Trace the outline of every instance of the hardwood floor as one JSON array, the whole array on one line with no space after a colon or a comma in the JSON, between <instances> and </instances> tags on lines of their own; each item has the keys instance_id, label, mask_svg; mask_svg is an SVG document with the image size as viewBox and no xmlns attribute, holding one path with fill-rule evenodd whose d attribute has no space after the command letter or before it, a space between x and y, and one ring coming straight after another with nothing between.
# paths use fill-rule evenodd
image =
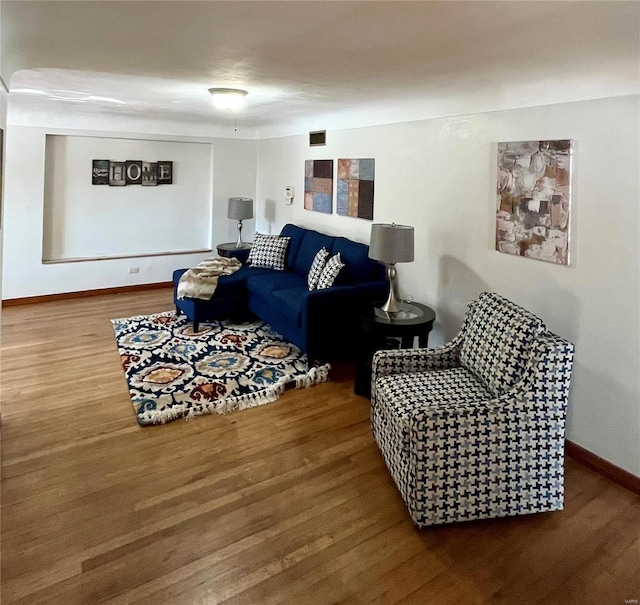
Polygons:
<instances>
[{"instance_id":1,"label":"hardwood floor","mask_svg":"<svg viewBox=\"0 0 640 605\"><path fill-rule=\"evenodd\" d=\"M360 603L445 604L623 604L640 598L640 497L568 458L565 510L561 512L436 527L418 531L412 525L369 431L369 401L353 394L351 366L334 366L330 382L304 390L287 390L278 402L240 412L142 428L135 422L109 319L171 309L171 290L156 290L11 307L2 311L2 604L113 604L240 605Z\"/></svg>"}]
</instances>

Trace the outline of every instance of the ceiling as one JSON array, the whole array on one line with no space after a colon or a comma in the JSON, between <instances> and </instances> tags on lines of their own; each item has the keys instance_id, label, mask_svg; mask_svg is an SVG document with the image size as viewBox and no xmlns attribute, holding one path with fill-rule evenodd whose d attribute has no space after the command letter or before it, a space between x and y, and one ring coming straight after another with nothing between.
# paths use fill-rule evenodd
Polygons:
<instances>
[{"instance_id":1,"label":"ceiling","mask_svg":"<svg viewBox=\"0 0 640 605\"><path fill-rule=\"evenodd\" d=\"M302 132L308 129L352 127L619 95L639 93L640 9L639 2L449 1L201 1L1 1L2 77L10 90L9 117L19 121L38 112L167 120L206 127L225 126L234 120L260 137ZM249 90L244 108L236 114L212 109L208 87L228 87Z\"/></svg>"}]
</instances>

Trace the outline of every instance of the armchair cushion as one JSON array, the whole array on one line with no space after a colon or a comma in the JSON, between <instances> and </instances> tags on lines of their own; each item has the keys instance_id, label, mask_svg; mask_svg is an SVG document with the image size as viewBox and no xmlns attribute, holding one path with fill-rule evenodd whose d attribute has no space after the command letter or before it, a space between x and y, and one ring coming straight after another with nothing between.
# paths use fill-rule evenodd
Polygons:
<instances>
[{"instance_id":1,"label":"armchair cushion","mask_svg":"<svg viewBox=\"0 0 640 605\"><path fill-rule=\"evenodd\" d=\"M483 381L494 396L501 395L514 387L521 378L528 359L531 346L536 337L545 331L545 326L541 320L521 307L494 293L484 292L469 307L465 323L465 337L461 345L460 362Z\"/></svg>"},{"instance_id":2,"label":"armchair cushion","mask_svg":"<svg viewBox=\"0 0 640 605\"><path fill-rule=\"evenodd\" d=\"M473 401L485 401L493 398L488 390L476 376L465 368L461 366L449 369L437 371L424 371L405 374L385 376L379 378L376 384L376 389L382 401L387 402L396 417L406 420L410 417L414 411L419 410L426 406L433 407L454 402L462 404Z\"/></svg>"}]
</instances>

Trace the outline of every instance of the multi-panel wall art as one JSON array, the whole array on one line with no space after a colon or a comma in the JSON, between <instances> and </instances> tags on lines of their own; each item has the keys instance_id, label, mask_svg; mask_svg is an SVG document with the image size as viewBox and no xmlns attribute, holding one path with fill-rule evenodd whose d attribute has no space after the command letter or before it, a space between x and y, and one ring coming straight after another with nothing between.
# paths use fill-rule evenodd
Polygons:
<instances>
[{"instance_id":1,"label":"multi-panel wall art","mask_svg":"<svg viewBox=\"0 0 640 605\"><path fill-rule=\"evenodd\" d=\"M305 160L305 183L304 206L305 209L331 214L333 209L332 201L333 185L333 160Z\"/></svg>"},{"instance_id":2,"label":"multi-panel wall art","mask_svg":"<svg viewBox=\"0 0 640 605\"><path fill-rule=\"evenodd\" d=\"M569 265L569 240L571 197L570 179L571 175L572 140L504 142L498 144L497 210L496 217L496 249L500 252L532 258L565 265Z\"/></svg>"},{"instance_id":3,"label":"multi-panel wall art","mask_svg":"<svg viewBox=\"0 0 640 605\"><path fill-rule=\"evenodd\" d=\"M368 159L338 159L337 204L337 213L341 215L373 220L375 160L370 158Z\"/></svg>"},{"instance_id":4,"label":"multi-panel wall art","mask_svg":"<svg viewBox=\"0 0 640 605\"><path fill-rule=\"evenodd\" d=\"M367 159L338 159L338 175L336 199L337 214L341 215L373 220L375 160L370 158ZM305 185L304 208L330 214L333 210L333 160L305 160Z\"/></svg>"}]
</instances>

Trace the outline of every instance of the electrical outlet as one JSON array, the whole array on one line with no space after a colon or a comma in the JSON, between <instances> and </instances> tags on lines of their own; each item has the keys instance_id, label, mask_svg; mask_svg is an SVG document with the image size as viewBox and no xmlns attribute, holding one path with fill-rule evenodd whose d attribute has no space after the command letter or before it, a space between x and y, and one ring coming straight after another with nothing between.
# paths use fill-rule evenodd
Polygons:
<instances>
[{"instance_id":1,"label":"electrical outlet","mask_svg":"<svg viewBox=\"0 0 640 605\"><path fill-rule=\"evenodd\" d=\"M139 273L139 267L129 267L128 271L130 275L131 274L135 274Z\"/></svg>"}]
</instances>

